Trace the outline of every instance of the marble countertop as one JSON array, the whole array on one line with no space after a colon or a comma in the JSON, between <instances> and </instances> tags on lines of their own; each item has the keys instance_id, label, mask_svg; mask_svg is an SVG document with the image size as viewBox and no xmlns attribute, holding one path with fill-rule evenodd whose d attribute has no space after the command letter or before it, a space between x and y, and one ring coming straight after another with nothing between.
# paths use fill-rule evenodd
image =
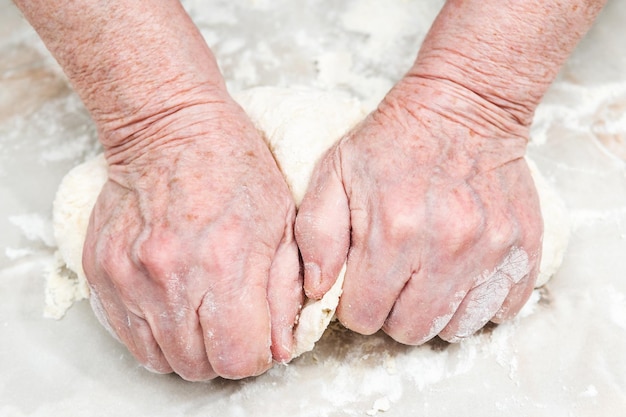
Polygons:
<instances>
[{"instance_id":1,"label":"marble countertop","mask_svg":"<svg viewBox=\"0 0 626 417\"><path fill-rule=\"evenodd\" d=\"M626 163L626 2L611 0L596 24L569 60L536 113L529 153L569 208L573 233L561 270L514 321L487 330L457 345L432 343L419 347L400 346L381 334L363 338L334 326L313 351L285 366L277 366L262 376L237 382L220 380L192 384L172 375L154 375L139 367L129 353L100 327L86 302L78 303L59 321L43 318L45 272L51 263L55 245L50 228L51 203L62 176L72 167L98 151L94 127L76 95L36 35L9 0L0 0L0 416L252 416L341 416L345 415L426 416L587 416L618 415L626 410ZM243 1L196 0L183 2L216 54L232 91L259 85L303 85L348 91L372 106L407 69L442 1L370 0L300 2L253 0Z\"/></svg>"}]
</instances>

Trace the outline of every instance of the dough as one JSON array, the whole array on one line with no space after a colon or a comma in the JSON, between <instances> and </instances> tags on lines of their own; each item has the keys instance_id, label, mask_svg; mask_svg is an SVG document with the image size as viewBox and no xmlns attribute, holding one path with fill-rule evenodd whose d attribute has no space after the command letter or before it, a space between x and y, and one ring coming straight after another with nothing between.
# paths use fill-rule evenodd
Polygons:
<instances>
[{"instance_id":1,"label":"dough","mask_svg":"<svg viewBox=\"0 0 626 417\"><path fill-rule=\"evenodd\" d=\"M53 318L61 318L74 301L89 297L89 290L82 266L82 249L85 239L91 211L99 194L100 190L107 179L107 173L106 162L102 154L95 158L73 168L63 179L57 192L53 207L53 224L54 234L58 249L55 255L55 262L47 276L45 316Z\"/></svg>"},{"instance_id":2,"label":"dough","mask_svg":"<svg viewBox=\"0 0 626 417\"><path fill-rule=\"evenodd\" d=\"M263 133L292 191L297 205L302 200L315 163L325 150L365 116L366 111L359 101L345 94L300 88L284 88L260 87L235 95L236 100L241 104L259 130ZM91 210L106 179L106 164L103 155L78 166L68 173L58 190L53 209L53 220L58 249L59 264L49 275L47 293L47 314L54 317L61 317L74 300L86 297L89 293L82 265L82 249ZM545 225L545 234L540 276L537 285L543 285L560 266L569 236L569 228L565 209L558 196L541 176L532 163L531 168L540 196ZM303 306L295 333L295 356L312 349L332 319L339 300L345 269L345 265L334 286L320 301L307 300ZM64 264L73 274L62 269Z\"/></svg>"}]
</instances>

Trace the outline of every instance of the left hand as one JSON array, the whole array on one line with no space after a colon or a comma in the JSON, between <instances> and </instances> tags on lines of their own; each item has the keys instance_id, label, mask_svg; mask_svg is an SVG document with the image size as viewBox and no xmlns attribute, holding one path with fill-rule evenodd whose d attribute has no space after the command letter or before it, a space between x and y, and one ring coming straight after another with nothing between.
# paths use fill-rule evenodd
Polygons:
<instances>
[{"instance_id":1,"label":"left hand","mask_svg":"<svg viewBox=\"0 0 626 417\"><path fill-rule=\"evenodd\" d=\"M526 147L527 128L510 122L501 111L460 86L424 80L405 79L394 88L375 112L327 152L318 165L296 219L296 236L305 267L305 290L310 297L319 298L330 288L347 256L347 271L337 316L345 326L362 334L370 334L381 328L396 340L408 344L420 344L437 335L448 341L455 341L472 334L490 321L500 321L516 314L530 295L538 272L542 232L538 197L523 155Z\"/></svg>"}]
</instances>

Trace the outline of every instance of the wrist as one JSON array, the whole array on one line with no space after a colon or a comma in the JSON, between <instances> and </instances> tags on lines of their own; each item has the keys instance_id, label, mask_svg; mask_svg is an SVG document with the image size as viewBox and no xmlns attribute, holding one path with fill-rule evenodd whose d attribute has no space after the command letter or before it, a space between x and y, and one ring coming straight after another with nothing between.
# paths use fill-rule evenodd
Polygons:
<instances>
[{"instance_id":1,"label":"wrist","mask_svg":"<svg viewBox=\"0 0 626 417\"><path fill-rule=\"evenodd\" d=\"M525 154L530 128L509 117L506 111L461 85L449 81L408 75L404 78L390 91L374 114L382 127L390 122L402 126L409 141L403 147L417 149L416 157L420 166L438 165L460 177L465 177L493 169L510 161L520 158Z\"/></svg>"},{"instance_id":2,"label":"wrist","mask_svg":"<svg viewBox=\"0 0 626 417\"><path fill-rule=\"evenodd\" d=\"M60 61L70 80L85 104L98 128L104 149L123 147L126 141L133 141L142 136L142 132L156 131L160 123L170 119L169 115L183 113L193 108L205 108L225 102L229 99L224 81L215 58L202 36L177 0L170 0L146 5L144 0L129 3L115 0L110 5L94 4L94 0L81 0L85 3L93 4L90 18L101 26L94 35L82 29L76 33L85 39L69 51L64 46L57 50L55 55ZM84 26L86 21L79 19L78 24Z\"/></svg>"},{"instance_id":3,"label":"wrist","mask_svg":"<svg viewBox=\"0 0 626 417\"><path fill-rule=\"evenodd\" d=\"M215 58L198 30L178 0L164 0L156 2L148 0L121 1L79 0L69 2L60 0L15 0L62 67L96 123L105 149L123 148L127 140L132 141L144 131L155 130L160 121L171 119L167 116L187 109L227 100L226 89Z\"/></svg>"},{"instance_id":4,"label":"wrist","mask_svg":"<svg viewBox=\"0 0 626 417\"><path fill-rule=\"evenodd\" d=\"M527 143L529 132L529 126L520 122L517 118L511 116L510 112L467 86L450 78L409 73L396 85L388 95L387 99L399 100L409 109L423 109L450 124L458 125L472 132L472 136L483 137L493 139L520 139Z\"/></svg>"},{"instance_id":5,"label":"wrist","mask_svg":"<svg viewBox=\"0 0 626 417\"><path fill-rule=\"evenodd\" d=\"M99 129L99 136L109 165L125 170L129 167L136 170L143 165L148 166L165 157L179 154L187 149L195 149L200 152L218 153L219 149L232 149L234 139L253 134L249 125L245 123L248 119L243 111L225 92L223 97L210 96L194 97L181 96L175 102L175 106L164 106L159 111L151 112L149 117L137 119L127 124L120 120L114 124L119 125L114 129ZM185 155L186 159L199 155Z\"/></svg>"},{"instance_id":6,"label":"wrist","mask_svg":"<svg viewBox=\"0 0 626 417\"><path fill-rule=\"evenodd\" d=\"M153 142L161 142L173 134L178 136L193 129L193 125L199 127L198 121L210 122L219 119L219 114L232 100L226 90L225 86L193 85L184 86L180 83L173 81L159 87L153 85L147 86L141 91L116 84L115 89L119 92L113 101L99 100L95 102L85 101L96 124L99 138L107 155L113 155L131 148L147 147ZM124 87L124 92L119 91Z\"/></svg>"},{"instance_id":7,"label":"wrist","mask_svg":"<svg viewBox=\"0 0 626 417\"><path fill-rule=\"evenodd\" d=\"M410 75L423 78L439 80L461 86L504 110L510 119L527 126L531 124L534 111L564 62L580 39L591 25L596 15L604 4L604 0L577 0L557 1L531 0L523 2L512 0L448 0L437 18L424 42Z\"/></svg>"},{"instance_id":8,"label":"wrist","mask_svg":"<svg viewBox=\"0 0 626 417\"><path fill-rule=\"evenodd\" d=\"M421 54L407 76L422 80L430 80L432 84L447 85L460 92L470 102L480 102L483 107L493 109L499 116L500 124L510 126L517 125L529 127L532 122L534 112L552 79L548 76L541 79L529 79L511 69L506 69L489 60L489 53L473 58L452 50L439 51L432 49ZM479 48L474 49L477 53Z\"/></svg>"},{"instance_id":9,"label":"wrist","mask_svg":"<svg viewBox=\"0 0 626 417\"><path fill-rule=\"evenodd\" d=\"M217 107L230 99L224 81L212 56L205 57L206 63L198 68L192 64L184 68L165 68L158 64L159 55L149 56L131 74L123 69L119 71L112 69L113 64L109 66L109 73L104 76L90 72L83 76L76 76L72 80L98 129L100 138L105 149L122 146L126 141L134 140L145 132L158 130L159 122L168 119L170 115L185 113L187 109L198 107L207 108Z\"/></svg>"}]
</instances>

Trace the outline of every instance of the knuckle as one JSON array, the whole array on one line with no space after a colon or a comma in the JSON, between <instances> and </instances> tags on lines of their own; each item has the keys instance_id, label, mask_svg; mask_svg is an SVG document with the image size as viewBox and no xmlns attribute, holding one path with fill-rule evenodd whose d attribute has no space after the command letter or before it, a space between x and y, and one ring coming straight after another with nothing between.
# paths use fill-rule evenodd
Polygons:
<instances>
[{"instance_id":1,"label":"knuckle","mask_svg":"<svg viewBox=\"0 0 626 417\"><path fill-rule=\"evenodd\" d=\"M447 249L453 253L466 249L468 245L475 243L478 238L484 230L484 215L482 210L476 201L476 195L469 186L460 186L443 196L443 200L438 203L436 207L429 207L434 218L434 229L437 234L437 240L443 244Z\"/></svg>"},{"instance_id":2,"label":"knuckle","mask_svg":"<svg viewBox=\"0 0 626 417\"><path fill-rule=\"evenodd\" d=\"M478 217L468 214L463 216L451 218L449 224L445 227L438 229L438 240L447 251L452 254L456 254L466 249L475 243L480 235L480 222L475 218Z\"/></svg>"},{"instance_id":3,"label":"knuckle","mask_svg":"<svg viewBox=\"0 0 626 417\"><path fill-rule=\"evenodd\" d=\"M416 205L398 203L391 206L385 211L384 218L384 233L388 241L393 242L400 242L408 240L417 235L420 227L423 222L421 211Z\"/></svg>"},{"instance_id":4,"label":"knuckle","mask_svg":"<svg viewBox=\"0 0 626 417\"><path fill-rule=\"evenodd\" d=\"M135 245L134 255L135 261L138 265L146 269L153 278L164 277L176 269L178 262L178 257L182 253L174 242L169 238L162 234L157 234L153 233L148 239Z\"/></svg>"},{"instance_id":5,"label":"knuckle","mask_svg":"<svg viewBox=\"0 0 626 417\"><path fill-rule=\"evenodd\" d=\"M491 248L496 250L513 246L519 239L519 232L518 227L515 221L508 219L504 219L498 222L493 222L490 226L486 237L488 246Z\"/></svg>"},{"instance_id":6,"label":"knuckle","mask_svg":"<svg viewBox=\"0 0 626 417\"><path fill-rule=\"evenodd\" d=\"M386 222L385 234L389 241L395 242L402 241L409 239L417 234L417 222L414 216L403 213L398 213L394 216L391 216Z\"/></svg>"}]
</instances>

